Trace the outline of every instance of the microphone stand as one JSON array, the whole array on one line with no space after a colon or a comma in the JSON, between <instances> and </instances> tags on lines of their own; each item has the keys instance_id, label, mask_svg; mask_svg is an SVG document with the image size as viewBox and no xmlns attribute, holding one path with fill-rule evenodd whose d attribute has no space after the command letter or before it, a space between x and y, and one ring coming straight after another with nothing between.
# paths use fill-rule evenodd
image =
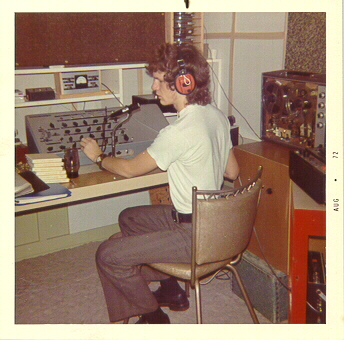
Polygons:
<instances>
[{"instance_id":1,"label":"microphone stand","mask_svg":"<svg viewBox=\"0 0 344 340\"><path fill-rule=\"evenodd\" d=\"M116 121L115 125L111 133L112 141L112 157L115 157L116 153L116 145L118 142L118 137L116 136L116 132L119 127L130 118L132 112L129 111L125 116L126 117L119 118Z\"/></svg>"}]
</instances>

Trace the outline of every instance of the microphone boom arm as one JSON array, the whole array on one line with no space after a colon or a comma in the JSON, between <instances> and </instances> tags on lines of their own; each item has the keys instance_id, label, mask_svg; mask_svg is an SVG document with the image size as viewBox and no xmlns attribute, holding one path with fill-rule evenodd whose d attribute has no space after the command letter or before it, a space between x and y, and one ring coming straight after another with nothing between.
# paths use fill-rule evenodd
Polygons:
<instances>
[{"instance_id":1,"label":"microphone boom arm","mask_svg":"<svg viewBox=\"0 0 344 340\"><path fill-rule=\"evenodd\" d=\"M118 139L116 135L116 132L119 127L130 118L132 112L128 112L122 119L118 119L111 133L112 141L112 157L115 157L116 153L116 145L118 141Z\"/></svg>"}]
</instances>

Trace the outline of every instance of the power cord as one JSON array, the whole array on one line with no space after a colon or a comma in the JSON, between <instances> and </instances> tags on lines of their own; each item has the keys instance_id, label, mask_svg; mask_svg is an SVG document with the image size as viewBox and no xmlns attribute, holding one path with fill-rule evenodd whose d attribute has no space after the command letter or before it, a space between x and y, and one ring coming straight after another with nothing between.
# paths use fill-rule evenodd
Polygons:
<instances>
[{"instance_id":1,"label":"power cord","mask_svg":"<svg viewBox=\"0 0 344 340\"><path fill-rule=\"evenodd\" d=\"M208 284L216 278L216 279L223 280L229 280L231 279L231 275L230 277L228 270L220 269L211 276L207 281L201 282L199 283L202 285L206 285Z\"/></svg>"},{"instance_id":2,"label":"power cord","mask_svg":"<svg viewBox=\"0 0 344 340\"><path fill-rule=\"evenodd\" d=\"M105 107L105 114L102 125L102 129L103 135L101 149L103 153L107 150L106 149L108 141L105 137L106 125L108 121L107 107ZM101 83L114 97L119 103L123 108L124 105L119 99L116 95L106 84L102 83Z\"/></svg>"},{"instance_id":3,"label":"power cord","mask_svg":"<svg viewBox=\"0 0 344 340\"><path fill-rule=\"evenodd\" d=\"M210 64L208 62L209 67L211 68L216 79L224 95L228 102L235 110L244 120L248 126L257 137L257 138L261 139L261 137L257 134L248 121L244 116L234 105L230 100L227 95L215 72Z\"/></svg>"},{"instance_id":4,"label":"power cord","mask_svg":"<svg viewBox=\"0 0 344 340\"><path fill-rule=\"evenodd\" d=\"M272 267L268 261L264 252L262 248L261 243L259 239L257 231L255 227L253 227L254 232L259 246L260 250L263 255L265 261L272 273L283 287L289 291L291 291L291 288L284 283L277 275L275 271Z\"/></svg>"},{"instance_id":5,"label":"power cord","mask_svg":"<svg viewBox=\"0 0 344 340\"><path fill-rule=\"evenodd\" d=\"M106 84L102 83L102 85L108 89L115 98L120 104L123 108L124 105L119 99L116 95Z\"/></svg>"},{"instance_id":6,"label":"power cord","mask_svg":"<svg viewBox=\"0 0 344 340\"><path fill-rule=\"evenodd\" d=\"M216 74L212 66L208 63L209 66L212 71L212 73L215 77L225 97L228 102L234 109L244 120L248 126L257 137L257 138L261 140L261 137L257 134L248 121L244 116L235 106L228 97L228 96L225 91ZM207 43L208 49L209 52L210 50L211 59L213 59L211 53L211 49L210 49L208 44ZM204 29L207 34L207 32L206 25L205 27L204 25Z\"/></svg>"}]
</instances>

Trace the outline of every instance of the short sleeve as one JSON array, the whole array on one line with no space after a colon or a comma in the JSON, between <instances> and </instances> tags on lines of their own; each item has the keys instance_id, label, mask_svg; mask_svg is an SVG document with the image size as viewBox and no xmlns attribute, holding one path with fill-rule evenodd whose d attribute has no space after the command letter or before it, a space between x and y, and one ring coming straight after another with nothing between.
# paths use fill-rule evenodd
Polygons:
<instances>
[{"instance_id":1,"label":"short sleeve","mask_svg":"<svg viewBox=\"0 0 344 340\"><path fill-rule=\"evenodd\" d=\"M156 162L158 166L161 170L166 171L170 165L172 163L176 160L185 152L187 141L178 130L173 125L169 125L160 131L158 135L151 145L147 150L150 155Z\"/></svg>"}]
</instances>

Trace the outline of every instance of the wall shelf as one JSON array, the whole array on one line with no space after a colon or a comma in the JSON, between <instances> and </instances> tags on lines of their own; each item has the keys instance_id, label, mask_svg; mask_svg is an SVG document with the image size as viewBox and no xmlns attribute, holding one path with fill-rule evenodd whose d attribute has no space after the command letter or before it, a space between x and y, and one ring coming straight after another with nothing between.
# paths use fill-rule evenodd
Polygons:
<instances>
[{"instance_id":1,"label":"wall shelf","mask_svg":"<svg viewBox=\"0 0 344 340\"><path fill-rule=\"evenodd\" d=\"M15 103L15 123L17 136L24 144L26 140L25 116L35 114L46 114L79 110L93 109L97 109L105 107L117 107L130 104L132 100L132 95L141 95L151 93L151 78L146 74L145 69L146 63L121 63L115 64L62 67L22 69L15 70L15 88L24 92L28 88L34 88L51 87L57 93L56 89L58 85L55 81L57 73L76 72L99 71L100 77L99 83L106 85L101 87L99 92L94 94L86 93L75 94L70 97L52 99L48 100L19 102ZM220 108L220 88L217 81L221 81L221 59L208 61L212 69L212 80L211 91L214 101ZM216 80L213 76L213 72L217 73Z\"/></svg>"},{"instance_id":2,"label":"wall shelf","mask_svg":"<svg viewBox=\"0 0 344 340\"><path fill-rule=\"evenodd\" d=\"M85 71L98 70L102 70L125 69L130 69L141 68L145 67L145 63L128 63L114 64L96 65L74 66L62 67L40 68L24 68L15 70L15 75L34 74L45 74L65 72Z\"/></svg>"},{"instance_id":3,"label":"wall shelf","mask_svg":"<svg viewBox=\"0 0 344 340\"><path fill-rule=\"evenodd\" d=\"M54 77L56 73L98 71L101 75L101 81L105 80L106 85L109 86L119 100L123 103L123 71L128 70L138 70L143 71L145 67L145 63L122 63L124 64L102 65L77 66L69 67L55 67L49 68L17 69L15 72L16 87L23 91L27 88L34 87L51 87L55 90L55 82ZM36 101L28 101L15 103L15 108L20 108L40 106L82 102L91 101L114 99L114 95L107 89L104 87L101 88L109 93L99 95L85 94L75 95L75 97ZM41 77L38 81L33 78ZM142 83L137 85L142 87ZM42 84L38 83L43 80Z\"/></svg>"},{"instance_id":4,"label":"wall shelf","mask_svg":"<svg viewBox=\"0 0 344 340\"><path fill-rule=\"evenodd\" d=\"M114 99L114 96L111 94L105 94L107 95L93 96L92 95L88 96L71 98L57 99L48 100L36 101L29 101L14 104L16 108L31 107L37 106L54 105L62 104L73 103L88 101L96 101L101 100ZM116 94L117 97L120 94Z\"/></svg>"}]
</instances>

